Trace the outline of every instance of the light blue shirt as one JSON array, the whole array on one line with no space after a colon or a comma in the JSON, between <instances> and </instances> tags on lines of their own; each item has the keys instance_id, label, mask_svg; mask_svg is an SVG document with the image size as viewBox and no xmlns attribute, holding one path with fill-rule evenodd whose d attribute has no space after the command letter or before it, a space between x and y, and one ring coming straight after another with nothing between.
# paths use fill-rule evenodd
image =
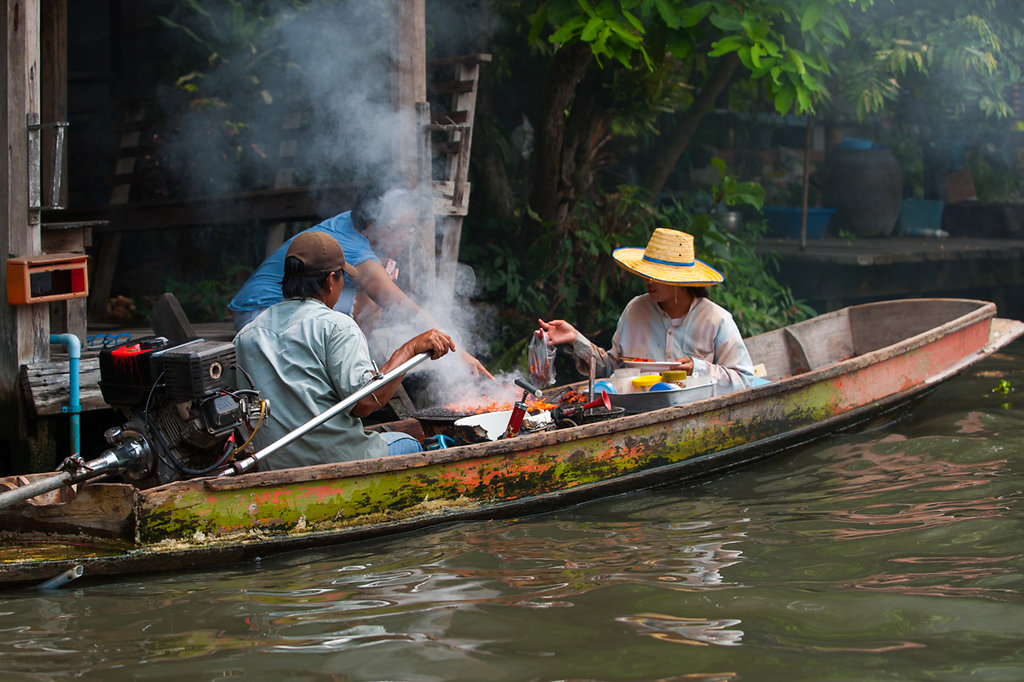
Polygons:
<instances>
[{"instance_id":1,"label":"light blue shirt","mask_svg":"<svg viewBox=\"0 0 1024 682\"><path fill-rule=\"evenodd\" d=\"M619 364L617 357L642 358L659 362L670 362L685 356L693 358L693 375L713 378L716 383L716 396L753 386L755 382L751 358L732 315L723 308L707 298L695 297L688 312L680 318L670 318L646 293L631 300L620 316L610 352L599 348L579 333L572 344L579 371L586 373L591 353L596 354L598 375L607 377Z\"/></svg>"},{"instance_id":2,"label":"light blue shirt","mask_svg":"<svg viewBox=\"0 0 1024 682\"><path fill-rule=\"evenodd\" d=\"M252 274L227 307L234 311L252 311L267 308L283 300L281 285L284 272L284 262L292 237L275 250ZM355 229L351 219L351 212L344 212L307 229L302 232L324 232L336 238L344 251L346 263L356 266L370 259L380 262L367 239ZM335 310L351 315L357 287L346 273L343 289Z\"/></svg>"},{"instance_id":3,"label":"light blue shirt","mask_svg":"<svg viewBox=\"0 0 1024 682\"><path fill-rule=\"evenodd\" d=\"M317 299L288 299L270 307L238 333L234 339L238 364L270 403L270 411L253 441L258 451L286 435L365 385L374 373L365 336L352 318L331 309ZM381 434L364 431L362 423L349 409L338 414L266 459L259 467L263 470L385 456L389 448Z\"/></svg>"}]
</instances>

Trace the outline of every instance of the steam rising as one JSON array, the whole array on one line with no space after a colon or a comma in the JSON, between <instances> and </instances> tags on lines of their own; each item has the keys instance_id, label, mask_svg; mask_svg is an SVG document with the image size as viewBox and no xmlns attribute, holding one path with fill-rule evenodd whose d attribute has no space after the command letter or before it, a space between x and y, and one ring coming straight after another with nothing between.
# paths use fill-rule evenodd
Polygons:
<instances>
[{"instance_id":1,"label":"steam rising","mask_svg":"<svg viewBox=\"0 0 1024 682\"><path fill-rule=\"evenodd\" d=\"M322 6L318 4L299 10L289 8L258 21L258 10L248 10L247 21L262 28L244 32L224 9L212 4L210 25L234 29L238 34L231 42L249 43L248 49L235 48L231 54L219 54L217 66L195 81L197 88L189 109L208 109L208 116L184 116L180 132L169 142L180 168L189 168L190 190L197 194L210 194L210 181L240 188L252 184L253 178L240 177L254 166L262 182L272 184L275 168L295 164L296 185L317 185L373 179L387 173L391 159L393 135L406 129L391 104L394 18L382 10L392 4L370 0ZM223 125L228 120L242 149L219 159L207 152L211 125ZM324 207L324 217L337 213L337 207ZM294 143L294 157L280 146ZM222 101L223 105L203 103L212 97ZM202 168L188 161L202 158ZM302 120L294 127L296 113Z\"/></svg>"},{"instance_id":2,"label":"steam rising","mask_svg":"<svg viewBox=\"0 0 1024 682\"><path fill-rule=\"evenodd\" d=\"M251 49L220 55L220 65L194 81L198 88L191 101L218 99L228 106L206 103L207 114L182 117L180 129L167 143L172 164L184 174L188 193L198 196L253 189L253 172L269 187L278 168L294 166L294 185L307 186L380 181L390 177L396 133L413 133L412 112L396 112L393 107L393 48L397 26L394 1L357 0L338 3L286 3L276 15L259 17L255 8L245 18L262 27L250 36ZM433 301L417 301L433 318L437 327L453 336L458 349L478 356L487 347L480 334L488 325L467 302L475 293L475 279L467 266L459 266L453 300L445 296ZM456 353L429 364L419 374L429 379L429 396L420 403L441 404L466 398L470 393L502 402L518 398L522 393L512 385L515 375L494 382L478 380ZM494 21L488 1L457 3L448 16L437 16L445 9L431 4L432 21L428 41L437 56L452 56L478 50L479 32L493 29ZM387 359L399 345L430 327L427 322L386 315L368 335L377 360ZM210 154L212 129L227 119L238 125L234 156ZM209 2L210 25L238 27L238 21L217 5ZM409 253L378 252L379 257L392 257L408 272ZM325 218L352 207L323 205L319 212ZM302 114L299 128L289 127L286 117ZM403 145L416 145L415 139L398 141Z\"/></svg>"}]
</instances>

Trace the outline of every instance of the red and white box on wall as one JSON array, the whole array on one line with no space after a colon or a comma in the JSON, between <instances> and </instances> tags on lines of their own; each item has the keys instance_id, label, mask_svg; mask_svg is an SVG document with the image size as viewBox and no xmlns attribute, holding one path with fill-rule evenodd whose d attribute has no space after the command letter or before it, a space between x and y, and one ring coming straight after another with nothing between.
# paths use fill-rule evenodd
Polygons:
<instances>
[{"instance_id":1,"label":"red and white box on wall","mask_svg":"<svg viewBox=\"0 0 1024 682\"><path fill-rule=\"evenodd\" d=\"M9 258L6 262L7 290L9 304L18 305L84 298L88 296L87 255L74 253L52 253L32 256Z\"/></svg>"}]
</instances>

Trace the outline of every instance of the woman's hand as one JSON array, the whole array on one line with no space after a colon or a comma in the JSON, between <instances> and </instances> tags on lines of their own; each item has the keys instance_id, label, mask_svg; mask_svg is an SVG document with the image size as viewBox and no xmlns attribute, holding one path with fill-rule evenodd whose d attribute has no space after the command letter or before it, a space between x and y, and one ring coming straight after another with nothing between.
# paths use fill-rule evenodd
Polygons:
<instances>
[{"instance_id":1,"label":"woman's hand","mask_svg":"<svg viewBox=\"0 0 1024 682\"><path fill-rule=\"evenodd\" d=\"M548 336L548 341L549 345L553 345L570 344L574 342L578 331L569 323L563 320L553 320L549 323L541 319L537 319L541 328L535 331L535 336L541 336L546 332Z\"/></svg>"},{"instance_id":2,"label":"woman's hand","mask_svg":"<svg viewBox=\"0 0 1024 682\"><path fill-rule=\"evenodd\" d=\"M685 370L689 376L693 374L693 360L690 356L685 356L680 358L676 358L674 362L677 363L670 369L677 370Z\"/></svg>"}]
</instances>

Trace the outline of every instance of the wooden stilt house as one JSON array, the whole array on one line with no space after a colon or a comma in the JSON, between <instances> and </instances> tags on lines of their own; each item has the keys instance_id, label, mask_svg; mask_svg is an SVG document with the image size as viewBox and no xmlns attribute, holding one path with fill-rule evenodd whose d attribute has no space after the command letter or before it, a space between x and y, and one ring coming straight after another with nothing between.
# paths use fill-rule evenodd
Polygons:
<instances>
[{"instance_id":1,"label":"wooden stilt house","mask_svg":"<svg viewBox=\"0 0 1024 682\"><path fill-rule=\"evenodd\" d=\"M4 66L7 105L0 128L9 153L1 163L7 243L1 255L5 271L80 266L88 257L86 278L73 274L73 284L53 288L53 281L67 276L37 278L38 295L18 302L0 299L0 389L6 418L0 421L0 474L48 470L69 453L60 451L68 403L60 399L67 385L64 347L51 344L51 334L70 333L85 347L88 330L107 306L127 236L144 231L187 230L222 220L242 224L270 250L289 232L324 218L325 205L338 212L351 207L357 187L310 185L290 171L294 159L302 154L300 112L282 118L281 131L294 130L293 138L283 135L279 148L267 150L279 167L272 187L244 193L136 201L131 192L142 161L153 154L153 138L146 138L145 125L152 120L143 108L122 106L112 133L77 137L67 131L69 87L101 93L98 82L109 86L106 109L89 120L112 118L114 101L131 102L146 76L137 74L124 93L116 93L116 79L105 80L101 69L68 72L69 17L84 12L78 0L2 0L4 7ZM488 54L428 63L426 56L425 0L391 0L392 103L409 127L395 131L389 147L396 176L410 186L424 188L414 261L407 264L411 295L421 300L450 294L461 229L468 202L467 174L478 73ZM140 6L129 0L102 0L104 13L88 8L92 44L104 44L113 72L146 62L132 33L141 29ZM68 183L69 168L84 163L78 154L105 154L111 161L104 199L96 201L96 189L85 202ZM96 385L96 359L86 350L81 361L81 402L83 411L105 408ZM448 106L431 112L427 94ZM430 72L445 73L427 92ZM70 31L84 30L86 22L75 20ZM68 136L77 143L70 147L63 142ZM8 277L4 292L13 291ZM45 278L50 290L40 289Z\"/></svg>"}]
</instances>

